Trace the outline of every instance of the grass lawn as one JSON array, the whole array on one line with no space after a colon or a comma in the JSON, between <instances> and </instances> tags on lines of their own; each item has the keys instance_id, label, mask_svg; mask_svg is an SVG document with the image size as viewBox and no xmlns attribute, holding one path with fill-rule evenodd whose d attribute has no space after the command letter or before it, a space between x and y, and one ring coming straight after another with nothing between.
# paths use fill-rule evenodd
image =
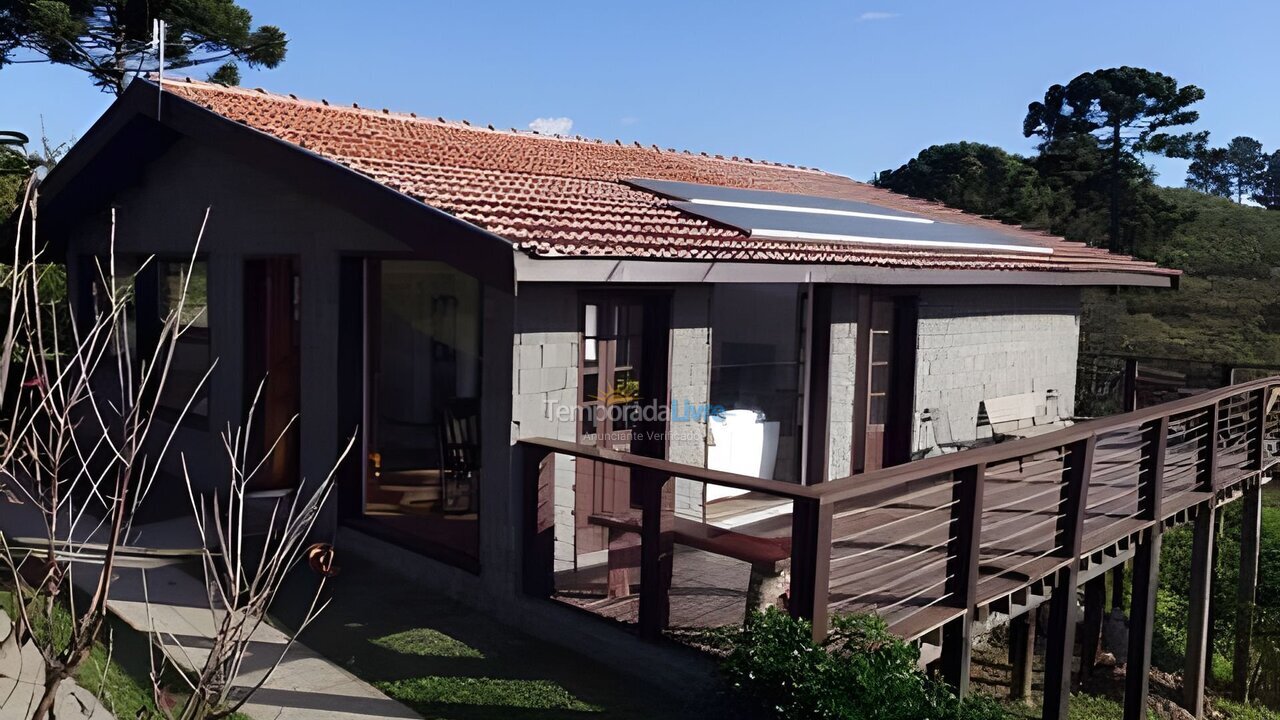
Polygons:
<instances>
[{"instance_id":1,"label":"grass lawn","mask_svg":"<svg viewBox=\"0 0 1280 720\"><path fill-rule=\"evenodd\" d=\"M714 720L742 718L726 704L726 698L692 676L686 687L667 687L622 673L573 650L529 636L515 627L521 619L509 618L510 625L473 607L449 600L410 577L389 576L387 569L352 551L333 585L329 606L300 637L302 642L426 718L445 720L568 720L572 718L623 720ZM280 607L291 608L290 593L303 597L306 586L287 587Z\"/></svg>"},{"instance_id":2,"label":"grass lawn","mask_svg":"<svg viewBox=\"0 0 1280 720\"><path fill-rule=\"evenodd\" d=\"M390 697L404 703L427 717L433 717L443 708L456 705L484 706L490 708L504 708L508 713L513 709L575 711L593 713L602 709L580 701L561 686L551 681L539 680L428 676L401 680L376 682L375 686Z\"/></svg>"},{"instance_id":3,"label":"grass lawn","mask_svg":"<svg viewBox=\"0 0 1280 720\"><path fill-rule=\"evenodd\" d=\"M434 717L444 710L457 705L502 708L508 713L514 710L548 710L599 713L600 708L581 701L559 684L545 679L515 679L426 675L428 676L376 681L375 686L390 697L429 717ZM398 654L423 658L454 658L482 660L485 655L470 646L436 629L423 627L409 629L370 639L369 644Z\"/></svg>"}]
</instances>

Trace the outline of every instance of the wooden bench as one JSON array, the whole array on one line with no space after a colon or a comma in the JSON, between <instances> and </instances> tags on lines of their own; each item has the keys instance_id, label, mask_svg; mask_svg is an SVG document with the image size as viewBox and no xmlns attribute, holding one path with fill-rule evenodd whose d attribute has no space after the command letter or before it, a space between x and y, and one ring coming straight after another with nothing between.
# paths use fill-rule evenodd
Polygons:
<instances>
[{"instance_id":1,"label":"wooden bench","mask_svg":"<svg viewBox=\"0 0 1280 720\"><path fill-rule=\"evenodd\" d=\"M791 539L759 537L717 527L679 516L669 517L671 538L677 544L749 563L751 570L747 591L747 611L783 604L789 589L790 575ZM592 514L588 519L590 524L606 528L609 532L608 553L608 597L615 598L630 596L634 574L640 566L640 544L641 518L639 512L620 515ZM670 576L663 579L669 587Z\"/></svg>"}]
</instances>

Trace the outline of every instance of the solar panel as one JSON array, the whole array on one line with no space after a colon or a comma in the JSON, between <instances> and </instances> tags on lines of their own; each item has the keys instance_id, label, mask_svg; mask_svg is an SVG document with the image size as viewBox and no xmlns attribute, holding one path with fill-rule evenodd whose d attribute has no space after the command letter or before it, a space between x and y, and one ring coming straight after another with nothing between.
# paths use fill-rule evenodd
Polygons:
<instances>
[{"instance_id":1,"label":"solar panel","mask_svg":"<svg viewBox=\"0 0 1280 720\"><path fill-rule=\"evenodd\" d=\"M760 238L847 242L918 247L977 249L1044 254L1052 254L1051 248L1017 242L1017 238L989 229L971 225L939 221L917 214L867 203L826 197L757 190L748 190L682 182L636 178L625 181L634 187L669 198L673 207Z\"/></svg>"}]
</instances>

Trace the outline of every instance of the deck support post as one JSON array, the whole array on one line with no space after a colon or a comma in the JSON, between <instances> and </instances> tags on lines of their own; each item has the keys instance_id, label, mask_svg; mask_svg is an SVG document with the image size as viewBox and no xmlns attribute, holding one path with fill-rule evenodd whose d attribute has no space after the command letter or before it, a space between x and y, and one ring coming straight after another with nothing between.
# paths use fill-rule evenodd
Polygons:
<instances>
[{"instance_id":1,"label":"deck support post","mask_svg":"<svg viewBox=\"0 0 1280 720\"><path fill-rule=\"evenodd\" d=\"M797 499L793 501L792 536L791 592L787 603L791 616L811 621L814 641L825 640L829 629L828 603L834 505L824 505L815 499Z\"/></svg>"},{"instance_id":2,"label":"deck support post","mask_svg":"<svg viewBox=\"0 0 1280 720\"><path fill-rule=\"evenodd\" d=\"M1101 644L1101 637L1106 601L1106 573L1087 580L1084 587L1084 621L1079 673L1079 684L1083 685L1092 675Z\"/></svg>"},{"instance_id":3,"label":"deck support post","mask_svg":"<svg viewBox=\"0 0 1280 720\"><path fill-rule=\"evenodd\" d=\"M1261 476L1245 489L1242 501L1241 528L1233 671L1233 693L1241 703L1247 700L1253 626L1253 614L1259 561L1261 518Z\"/></svg>"},{"instance_id":4,"label":"deck support post","mask_svg":"<svg viewBox=\"0 0 1280 720\"><path fill-rule=\"evenodd\" d=\"M1210 501L1198 508L1195 520L1191 562L1191 574L1186 652L1183 678L1184 688L1183 706L1196 718L1202 718L1207 663L1211 649L1208 645L1212 586L1216 510Z\"/></svg>"},{"instance_id":5,"label":"deck support post","mask_svg":"<svg viewBox=\"0 0 1280 720\"><path fill-rule=\"evenodd\" d=\"M1068 704L1070 695L1077 608L1078 561L1072 561L1071 565L1057 571L1049 604L1044 680L1044 701L1042 715L1043 720L1066 720L1068 716Z\"/></svg>"},{"instance_id":6,"label":"deck support post","mask_svg":"<svg viewBox=\"0 0 1280 720\"><path fill-rule=\"evenodd\" d=\"M1091 436L1068 446L1064 462L1062 500L1056 537L1059 555L1067 561L1057 572L1050 601L1042 715L1043 720L1067 720L1071 686L1071 670L1074 648L1080 551L1089 480L1097 436Z\"/></svg>"},{"instance_id":7,"label":"deck support post","mask_svg":"<svg viewBox=\"0 0 1280 720\"><path fill-rule=\"evenodd\" d=\"M976 608L985 464L958 469L953 474L952 532L948 545L948 577L946 591L956 604L964 607L964 614L943 626L941 665L943 678L961 699L968 694L973 638L972 628L976 618Z\"/></svg>"},{"instance_id":8,"label":"deck support post","mask_svg":"<svg viewBox=\"0 0 1280 720\"><path fill-rule=\"evenodd\" d=\"M1167 446L1169 421L1166 416L1148 425L1145 430L1149 451L1142 459L1139 477L1139 516L1150 523L1140 534L1134 555L1132 570L1125 696L1124 701L1124 720L1146 720L1153 633L1163 525L1162 510L1164 463Z\"/></svg>"},{"instance_id":9,"label":"deck support post","mask_svg":"<svg viewBox=\"0 0 1280 720\"><path fill-rule=\"evenodd\" d=\"M1196 509L1190 572L1188 627L1183 679L1184 689L1183 706L1196 718L1202 717L1206 669L1209 653L1211 596L1212 589L1216 509L1218 435L1222 406L1219 400L1207 409L1205 440L1199 455L1200 466L1197 473L1196 490L1209 493L1211 497Z\"/></svg>"},{"instance_id":10,"label":"deck support post","mask_svg":"<svg viewBox=\"0 0 1280 720\"><path fill-rule=\"evenodd\" d=\"M1023 614L1011 619L1009 629L1009 658L1011 666L1011 679L1009 696L1011 700L1019 700L1026 704L1031 703L1031 695L1037 624L1037 608L1033 607Z\"/></svg>"},{"instance_id":11,"label":"deck support post","mask_svg":"<svg viewBox=\"0 0 1280 720\"><path fill-rule=\"evenodd\" d=\"M665 488L670 480L669 476L658 475L636 469L632 473L632 482L639 482L642 508L640 562L641 571L638 619L638 634L645 639L657 639L668 626L669 614L669 595L674 547L671 525L673 518L673 508L667 508Z\"/></svg>"},{"instance_id":12,"label":"deck support post","mask_svg":"<svg viewBox=\"0 0 1280 720\"><path fill-rule=\"evenodd\" d=\"M1125 681L1124 720L1146 720L1151 660L1151 645L1153 636L1162 534L1162 527L1159 523L1143 531L1134 552L1131 599L1129 614L1129 640Z\"/></svg>"}]
</instances>

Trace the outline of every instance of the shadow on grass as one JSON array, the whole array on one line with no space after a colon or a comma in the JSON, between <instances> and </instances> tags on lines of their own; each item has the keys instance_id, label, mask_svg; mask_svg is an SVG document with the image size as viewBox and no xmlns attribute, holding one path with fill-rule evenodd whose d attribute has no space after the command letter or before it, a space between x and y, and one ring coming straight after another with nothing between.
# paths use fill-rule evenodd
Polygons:
<instances>
[{"instance_id":1,"label":"shadow on grass","mask_svg":"<svg viewBox=\"0 0 1280 720\"><path fill-rule=\"evenodd\" d=\"M333 584L332 602L300 639L303 643L427 718L462 720L497 718L540 720L555 718L683 718L703 720L719 717L716 698L690 698L684 688L661 689L614 671L568 649L532 638L474 609L449 601L411 582L389 578L374 569L351 563ZM279 606L290 607L288 597Z\"/></svg>"}]
</instances>

